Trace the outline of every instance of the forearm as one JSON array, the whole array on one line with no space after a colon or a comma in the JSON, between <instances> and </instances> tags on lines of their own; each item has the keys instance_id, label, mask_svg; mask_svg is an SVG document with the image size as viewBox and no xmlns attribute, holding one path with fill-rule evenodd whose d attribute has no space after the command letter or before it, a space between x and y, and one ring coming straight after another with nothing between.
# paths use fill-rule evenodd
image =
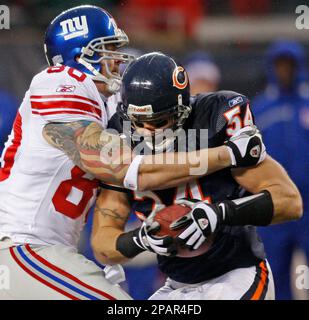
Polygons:
<instances>
[{"instance_id":1,"label":"forearm","mask_svg":"<svg viewBox=\"0 0 309 320\"><path fill-rule=\"evenodd\" d=\"M200 177L231 166L236 167L246 167L255 165L263 161L266 155L265 148L262 142L260 135L256 128L246 127L237 132L225 145L216 148L206 149L185 153L169 153L145 157L139 169L138 176L134 179L130 179L130 183L126 184L128 188L141 191L150 190L163 189L183 184ZM126 179L128 175L133 176L128 173ZM137 174L135 169L135 175Z\"/></svg>"},{"instance_id":2,"label":"forearm","mask_svg":"<svg viewBox=\"0 0 309 320\"><path fill-rule=\"evenodd\" d=\"M231 166L231 159L227 147L223 146L214 148L205 149L194 152L184 153L166 153L162 159L162 155L152 156L145 156L140 166L138 180L138 188L140 191L149 190L165 189L179 185L188 182L197 178Z\"/></svg>"},{"instance_id":3,"label":"forearm","mask_svg":"<svg viewBox=\"0 0 309 320\"><path fill-rule=\"evenodd\" d=\"M130 208L128 201L127 194L121 192L105 189L103 189L97 199L94 213L91 238L91 244L96 258L103 264L112 264L124 262L127 259L116 250L116 242L118 237L123 233L129 216Z\"/></svg>"},{"instance_id":4,"label":"forearm","mask_svg":"<svg viewBox=\"0 0 309 320\"><path fill-rule=\"evenodd\" d=\"M105 182L122 186L124 177L132 159L132 153L130 148L126 144L124 140L117 134L112 134L104 130L97 122L82 121L67 123L50 123L45 126L43 131L43 135L45 139L49 144L62 151L78 166L83 170L95 176L96 178Z\"/></svg>"},{"instance_id":5,"label":"forearm","mask_svg":"<svg viewBox=\"0 0 309 320\"><path fill-rule=\"evenodd\" d=\"M264 190L266 190L270 192L272 198L274 209L274 213L273 218L271 224L275 224L299 219L302 215L302 203L300 194L293 182L288 185L282 185L281 183L265 186Z\"/></svg>"},{"instance_id":6,"label":"forearm","mask_svg":"<svg viewBox=\"0 0 309 320\"><path fill-rule=\"evenodd\" d=\"M293 200L287 198L286 194L282 193L281 194L287 201L281 201L280 194L277 189L271 188L267 190L265 189L251 196L241 198L233 200L226 200L213 205L217 213L219 224L222 224L232 226L244 226L248 225L259 226L266 226L277 223L286 222L295 219L293 215L285 213L285 210L290 210L283 207L288 204L288 200Z\"/></svg>"},{"instance_id":7,"label":"forearm","mask_svg":"<svg viewBox=\"0 0 309 320\"><path fill-rule=\"evenodd\" d=\"M102 227L92 238L91 243L94 254L96 258L100 263L105 264L112 264L123 263L129 260L119 252L116 248L116 243L117 239L124 231L111 227Z\"/></svg>"},{"instance_id":8,"label":"forearm","mask_svg":"<svg viewBox=\"0 0 309 320\"><path fill-rule=\"evenodd\" d=\"M83 121L68 123L49 123L44 127L43 134L48 143L61 150L78 166L85 171L93 175L104 182L128 188L142 191L149 190L164 189L188 182L197 178L231 166L233 161L233 166L246 166L259 160L259 157L248 155L249 150L245 150L241 153L239 150L248 146L254 139L259 140L253 143L262 144L254 131L250 129L247 133L243 132L237 137L235 135L235 142L229 141L229 146L223 146L184 153L163 153L152 156L145 156L142 163L134 167L133 164L137 162L138 156L135 156L125 140L115 133L113 134L103 129L102 126L95 122ZM133 183L126 183L128 176L133 177ZM134 175L128 174L128 171L134 172ZM133 166L136 170L132 170Z\"/></svg>"},{"instance_id":9,"label":"forearm","mask_svg":"<svg viewBox=\"0 0 309 320\"><path fill-rule=\"evenodd\" d=\"M190 181L202 176L207 175L230 166L231 164L231 158L226 146L221 146L215 148L199 150L187 153L164 153L152 156L148 155L144 156L141 164L138 169L138 185L137 187L139 191L164 189L176 186ZM81 152L81 160L84 167L98 178L104 181L123 186L123 182L134 156L130 149L129 150L124 141L121 141L121 149L118 154L114 158L112 163L105 163L101 155L100 159L101 163L88 161L88 155L84 158L85 152Z\"/></svg>"},{"instance_id":10,"label":"forearm","mask_svg":"<svg viewBox=\"0 0 309 320\"><path fill-rule=\"evenodd\" d=\"M281 223L282 222L299 219L302 215L303 208L302 207L302 200L299 191L282 166L270 157L268 156L266 160L256 168L244 169L238 169L234 170L234 177L238 183L251 193L256 194L264 190L270 191L274 208L273 217L271 224Z\"/></svg>"},{"instance_id":11,"label":"forearm","mask_svg":"<svg viewBox=\"0 0 309 320\"><path fill-rule=\"evenodd\" d=\"M240 178L240 171L236 177L237 180L243 180L243 184L246 184L247 188L254 194L246 197L230 200L225 200L211 204L204 202L193 200L181 200L181 203L189 206L193 209L190 213L173 222L170 226L172 230L177 230L186 227L178 236L179 240L188 247L194 250L199 248L201 245L210 235L215 233L222 225L233 226L267 226L271 224L278 223L291 220L299 217L299 213L290 214L290 210L294 211L298 209L295 204L298 200L298 196L295 192L295 188L291 182L286 190L280 182L286 179L282 176L279 182L276 177L272 179L272 183L267 183L267 179L263 179L263 174L267 173L266 167L261 173L259 169L260 176L255 175L258 172L253 172L245 179L247 172L243 173L244 176ZM276 174L276 167L271 166L272 162L270 159L269 165ZM253 178L252 183L248 183ZM294 201L293 205L289 204Z\"/></svg>"}]
</instances>

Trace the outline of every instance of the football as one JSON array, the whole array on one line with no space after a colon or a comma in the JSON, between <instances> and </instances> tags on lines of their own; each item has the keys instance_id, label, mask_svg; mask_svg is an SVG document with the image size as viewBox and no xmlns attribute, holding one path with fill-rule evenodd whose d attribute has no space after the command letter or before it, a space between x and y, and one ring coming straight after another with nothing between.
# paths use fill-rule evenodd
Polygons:
<instances>
[{"instance_id":1,"label":"football","mask_svg":"<svg viewBox=\"0 0 309 320\"><path fill-rule=\"evenodd\" d=\"M171 230L170 228L170 224L174 221L190 212L191 208L187 206L183 205L176 204L164 208L156 213L154 220L160 223L160 230L155 234L159 236L164 236L169 235L173 237L177 237L183 230L184 229L175 230Z\"/></svg>"},{"instance_id":2,"label":"football","mask_svg":"<svg viewBox=\"0 0 309 320\"><path fill-rule=\"evenodd\" d=\"M186 227L176 230L170 230L170 224L177 219L185 215L191 211L191 208L185 205L176 204L164 208L156 213L154 220L160 223L160 230L155 234L158 236L164 236L168 235L176 238ZM191 251L184 247L179 247L178 250L177 256L182 257L192 257L200 255L204 253L209 250L213 242L213 234L196 250Z\"/></svg>"}]
</instances>

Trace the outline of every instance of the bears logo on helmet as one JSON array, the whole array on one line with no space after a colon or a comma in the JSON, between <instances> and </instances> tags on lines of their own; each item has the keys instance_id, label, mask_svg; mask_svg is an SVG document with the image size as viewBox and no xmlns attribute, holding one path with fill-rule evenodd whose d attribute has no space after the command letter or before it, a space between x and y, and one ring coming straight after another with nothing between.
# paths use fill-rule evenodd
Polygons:
<instances>
[{"instance_id":1,"label":"bears logo on helmet","mask_svg":"<svg viewBox=\"0 0 309 320\"><path fill-rule=\"evenodd\" d=\"M188 77L186 72L183 67L179 66L177 66L174 71L173 74L173 86L179 89L185 89L188 84Z\"/></svg>"},{"instance_id":2,"label":"bears logo on helmet","mask_svg":"<svg viewBox=\"0 0 309 320\"><path fill-rule=\"evenodd\" d=\"M151 124L158 130L151 136L142 135L140 140L144 141L149 149L156 152L163 152L172 148L177 135L191 111L190 100L190 86L187 74L183 67L176 62L173 58L159 52L152 52L141 56L129 65L125 71L123 77L121 93L122 93L122 101L118 106L118 114L125 120L129 121L133 124L131 140L133 145L137 144L132 137L139 138L138 133L138 127L142 126L146 123ZM162 126L164 129L172 129L173 135L165 133L162 140ZM140 110L144 110L147 105L147 112L140 112ZM167 123L168 127L164 127ZM156 72L159 70L163 72Z\"/></svg>"}]
</instances>

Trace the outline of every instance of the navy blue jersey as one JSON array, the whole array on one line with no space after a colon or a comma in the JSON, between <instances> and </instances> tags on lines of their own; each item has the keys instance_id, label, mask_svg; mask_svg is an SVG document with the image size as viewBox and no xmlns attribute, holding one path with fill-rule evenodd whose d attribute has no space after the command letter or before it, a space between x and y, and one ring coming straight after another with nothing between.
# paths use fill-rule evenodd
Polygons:
<instances>
[{"instance_id":1,"label":"navy blue jersey","mask_svg":"<svg viewBox=\"0 0 309 320\"><path fill-rule=\"evenodd\" d=\"M189 258L158 256L158 261L160 270L174 280L185 283L198 283L221 275L236 268L247 267L257 264L260 260L265 258L264 248L257 235L255 227L250 226L240 227L223 226L215 233L212 247L205 253L199 256ZM229 91L220 91L215 93L201 94L191 98L192 111L184 126L184 130L193 129L208 129L208 144L210 148L220 146L239 129L246 125L252 124L254 120L250 108L249 101L245 96ZM164 190L141 192L130 192L129 198L133 211L141 218L146 217L150 214L155 202L170 205L174 203L175 199L185 197L199 199L213 203L228 199L235 199L245 195L244 191L232 177L230 169L225 169L176 188L171 188ZM113 127L120 129L116 114L111 123ZM197 147L199 141L199 137L197 137Z\"/></svg>"}]
</instances>

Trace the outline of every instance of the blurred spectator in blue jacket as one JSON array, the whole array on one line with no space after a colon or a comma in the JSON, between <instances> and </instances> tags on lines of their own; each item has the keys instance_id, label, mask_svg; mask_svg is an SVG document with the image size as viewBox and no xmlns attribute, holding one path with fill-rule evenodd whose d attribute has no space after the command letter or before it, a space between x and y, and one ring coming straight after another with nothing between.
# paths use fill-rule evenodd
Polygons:
<instances>
[{"instance_id":1,"label":"blurred spectator in blue jacket","mask_svg":"<svg viewBox=\"0 0 309 320\"><path fill-rule=\"evenodd\" d=\"M4 148L4 145L7 140L12 128L13 123L15 118L18 107L18 102L16 98L8 92L0 90L0 155L1 155Z\"/></svg>"},{"instance_id":2,"label":"blurred spectator in blue jacket","mask_svg":"<svg viewBox=\"0 0 309 320\"><path fill-rule=\"evenodd\" d=\"M291 261L294 250L300 247L309 258L309 240L308 236L309 224L308 212L309 208L309 181L308 177L309 165L309 86L305 69L304 58L304 51L300 44L293 41L281 40L274 43L267 52L267 69L268 81L265 91L253 101L254 110L257 125L261 129L268 153L283 165L302 193L304 204L304 217L300 221L264 228L260 228L259 232L263 239L268 256L274 275L277 299L291 299L290 275Z\"/></svg>"}]
</instances>

